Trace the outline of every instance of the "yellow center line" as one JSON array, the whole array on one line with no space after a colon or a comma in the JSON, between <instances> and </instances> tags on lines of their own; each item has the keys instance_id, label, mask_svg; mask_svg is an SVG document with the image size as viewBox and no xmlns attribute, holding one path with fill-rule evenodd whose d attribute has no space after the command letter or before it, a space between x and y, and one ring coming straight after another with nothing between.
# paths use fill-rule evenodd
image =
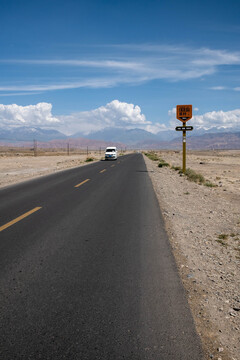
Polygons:
<instances>
[{"instance_id":1,"label":"yellow center line","mask_svg":"<svg viewBox=\"0 0 240 360\"><path fill-rule=\"evenodd\" d=\"M85 180L80 183L74 186L77 187L78 187L89 181L91 179L87 179Z\"/></svg>"},{"instance_id":2,"label":"yellow center line","mask_svg":"<svg viewBox=\"0 0 240 360\"><path fill-rule=\"evenodd\" d=\"M41 209L43 207L35 207L35 208L18 217L15 219L0 227L0 232L16 223L21 220L32 214L37 211Z\"/></svg>"},{"instance_id":3,"label":"yellow center line","mask_svg":"<svg viewBox=\"0 0 240 360\"><path fill-rule=\"evenodd\" d=\"M106 169L104 169L99 172L102 173L106 171Z\"/></svg>"}]
</instances>

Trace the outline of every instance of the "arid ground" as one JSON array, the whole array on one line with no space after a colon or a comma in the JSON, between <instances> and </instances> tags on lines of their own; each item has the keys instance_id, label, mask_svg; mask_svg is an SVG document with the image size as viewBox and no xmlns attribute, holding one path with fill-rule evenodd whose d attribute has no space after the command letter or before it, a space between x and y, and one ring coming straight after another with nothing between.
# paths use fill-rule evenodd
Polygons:
<instances>
[{"instance_id":1,"label":"arid ground","mask_svg":"<svg viewBox=\"0 0 240 360\"><path fill-rule=\"evenodd\" d=\"M196 325L197 330L201 337L206 354L206 359L212 358L222 360L231 359L240 360L240 274L239 270L240 256L240 150L236 151L193 151L187 153L187 166L205 177L207 186L189 181L186 176L173 169L182 165L182 154L178 151L166 151L156 152L157 157L166 161L170 166L158 167L159 161L153 161L145 156L145 161L163 213L167 229L177 263Z\"/></svg>"},{"instance_id":2,"label":"arid ground","mask_svg":"<svg viewBox=\"0 0 240 360\"><path fill-rule=\"evenodd\" d=\"M170 166L158 167L159 161L153 161L144 156L149 174L157 195L178 267L186 292L196 325L197 330L202 340L207 359L229 360L240 359L239 351L240 323L240 278L239 273L240 251L240 151L232 151L193 151L187 153L187 166L204 176L210 186L205 186L190 181L183 175L171 167L177 167L182 165L182 154L178 151L166 151L156 152L157 157L165 160ZM32 178L73 167L86 165L87 154L65 155L52 154L37 156L15 152L1 151L0 156L0 188ZM97 151L87 155L98 161L104 156Z\"/></svg>"},{"instance_id":3,"label":"arid ground","mask_svg":"<svg viewBox=\"0 0 240 360\"><path fill-rule=\"evenodd\" d=\"M64 155L56 152L50 153L43 152L38 156L34 156L28 152L18 151L20 152L9 153L7 150L0 152L0 187L6 186L30 179L36 177L46 175L55 172L78 166L82 166L87 164L86 160L89 158L94 161L98 161L104 157L104 153L99 153L99 151L92 151L88 153Z\"/></svg>"}]
</instances>

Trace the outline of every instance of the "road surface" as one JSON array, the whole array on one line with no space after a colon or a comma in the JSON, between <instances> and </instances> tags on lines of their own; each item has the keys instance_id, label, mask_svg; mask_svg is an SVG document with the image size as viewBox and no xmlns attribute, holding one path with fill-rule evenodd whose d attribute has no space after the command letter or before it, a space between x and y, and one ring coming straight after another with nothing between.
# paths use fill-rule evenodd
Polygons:
<instances>
[{"instance_id":1,"label":"road surface","mask_svg":"<svg viewBox=\"0 0 240 360\"><path fill-rule=\"evenodd\" d=\"M141 154L132 154L111 162L101 161L90 165L57 173L0 190L0 359L6 360L21 359L68 360L123 359L201 360L202 356L200 342L195 330L192 318L171 250L158 204L143 158Z\"/></svg>"}]
</instances>

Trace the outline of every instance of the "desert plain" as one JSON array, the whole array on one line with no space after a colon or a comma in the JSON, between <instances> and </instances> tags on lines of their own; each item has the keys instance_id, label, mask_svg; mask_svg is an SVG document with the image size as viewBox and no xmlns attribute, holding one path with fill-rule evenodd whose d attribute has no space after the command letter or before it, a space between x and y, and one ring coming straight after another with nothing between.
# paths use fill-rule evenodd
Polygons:
<instances>
[{"instance_id":1,"label":"desert plain","mask_svg":"<svg viewBox=\"0 0 240 360\"><path fill-rule=\"evenodd\" d=\"M85 165L88 163L87 159L92 159L89 162L102 160L104 156L104 152L94 151L89 151L87 154L86 150L79 153L71 154L67 155L60 151L50 152L42 150L35 157L33 152L28 151L24 151L21 149L9 152L7 148L0 151L0 188L41 176L79 166Z\"/></svg>"}]
</instances>

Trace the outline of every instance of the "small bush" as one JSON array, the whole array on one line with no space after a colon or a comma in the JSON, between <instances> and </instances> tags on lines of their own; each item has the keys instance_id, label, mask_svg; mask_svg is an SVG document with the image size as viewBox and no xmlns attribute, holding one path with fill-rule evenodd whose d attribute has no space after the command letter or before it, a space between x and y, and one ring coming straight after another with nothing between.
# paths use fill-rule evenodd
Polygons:
<instances>
[{"instance_id":1,"label":"small bush","mask_svg":"<svg viewBox=\"0 0 240 360\"><path fill-rule=\"evenodd\" d=\"M84 161L86 162L90 162L94 161L94 158L93 157L89 157Z\"/></svg>"},{"instance_id":2,"label":"small bush","mask_svg":"<svg viewBox=\"0 0 240 360\"><path fill-rule=\"evenodd\" d=\"M208 180L205 180L204 176L201 174L197 173L193 170L189 168L187 169L186 170L184 174L183 171L181 167L179 166L171 166L171 169L175 170L176 172L177 170L180 175L180 176L185 175L189 181L192 181L198 183L198 184L202 184L208 187L217 187L218 185L213 183Z\"/></svg>"},{"instance_id":3,"label":"small bush","mask_svg":"<svg viewBox=\"0 0 240 360\"><path fill-rule=\"evenodd\" d=\"M171 170L172 169L176 171L180 171L181 169L181 167L179 166L171 166Z\"/></svg>"},{"instance_id":4,"label":"small bush","mask_svg":"<svg viewBox=\"0 0 240 360\"><path fill-rule=\"evenodd\" d=\"M217 185L207 180L204 184L205 186L210 187L217 187Z\"/></svg>"},{"instance_id":5,"label":"small bush","mask_svg":"<svg viewBox=\"0 0 240 360\"><path fill-rule=\"evenodd\" d=\"M218 237L218 239L222 239L225 240L229 237L228 236L227 234L220 234Z\"/></svg>"},{"instance_id":6,"label":"small bush","mask_svg":"<svg viewBox=\"0 0 240 360\"><path fill-rule=\"evenodd\" d=\"M195 171L189 168L187 170L186 168L185 175L187 176L188 180L198 183L202 184L205 183L205 179L203 175L195 172Z\"/></svg>"},{"instance_id":7,"label":"small bush","mask_svg":"<svg viewBox=\"0 0 240 360\"><path fill-rule=\"evenodd\" d=\"M152 152L149 152L144 154L151 160L154 161L158 161L159 159L156 153Z\"/></svg>"},{"instance_id":8,"label":"small bush","mask_svg":"<svg viewBox=\"0 0 240 360\"><path fill-rule=\"evenodd\" d=\"M217 239L216 241L222 245L222 246L226 247L229 245L226 243L221 239Z\"/></svg>"},{"instance_id":9,"label":"small bush","mask_svg":"<svg viewBox=\"0 0 240 360\"><path fill-rule=\"evenodd\" d=\"M226 247L229 245L223 240L227 240L228 236L227 234L220 234L219 233L218 238L219 239L215 240L223 246Z\"/></svg>"},{"instance_id":10,"label":"small bush","mask_svg":"<svg viewBox=\"0 0 240 360\"><path fill-rule=\"evenodd\" d=\"M158 167L167 167L170 165L162 159L160 159L160 161L158 165Z\"/></svg>"}]
</instances>

